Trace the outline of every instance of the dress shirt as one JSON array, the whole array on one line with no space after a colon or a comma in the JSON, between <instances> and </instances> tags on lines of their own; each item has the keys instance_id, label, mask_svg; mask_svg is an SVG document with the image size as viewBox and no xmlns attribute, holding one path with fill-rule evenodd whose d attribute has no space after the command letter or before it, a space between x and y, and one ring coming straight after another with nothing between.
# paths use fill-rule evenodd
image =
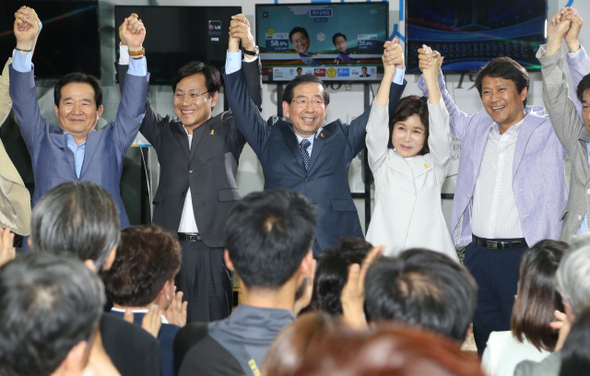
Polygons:
<instances>
[{"instance_id":1,"label":"dress shirt","mask_svg":"<svg viewBox=\"0 0 590 376\"><path fill-rule=\"evenodd\" d=\"M496 239L524 238L524 234L513 190L513 167L514 155L518 134L524 119L510 127L504 134L500 134L498 123L491 124L479 174L476 181L472 204L472 233L478 237Z\"/></svg>"},{"instance_id":2,"label":"dress shirt","mask_svg":"<svg viewBox=\"0 0 590 376\"><path fill-rule=\"evenodd\" d=\"M187 190L183 207L179 227L177 232L186 233L198 233L198 228L195 217L190 186ZM187 129L183 125L182 129L186 132L188 138L188 142L189 150L190 151L192 147L192 142L194 134L189 134ZM199 132L199 126L192 131L195 132ZM202 128L200 132L204 131Z\"/></svg>"},{"instance_id":3,"label":"dress shirt","mask_svg":"<svg viewBox=\"0 0 590 376\"><path fill-rule=\"evenodd\" d=\"M136 309L130 310L134 313L142 313L147 314L149 310L146 308L144 309ZM119 312L124 314L126 310L124 309L119 308L115 307L113 307L112 306L111 311L115 312ZM164 324L170 324L169 322L164 315L161 315L161 323Z\"/></svg>"},{"instance_id":4,"label":"dress shirt","mask_svg":"<svg viewBox=\"0 0 590 376\"><path fill-rule=\"evenodd\" d=\"M578 230L577 229L576 235L583 233L588 231L588 214L586 213L582 221ZM590 167L590 143L586 143L586 147L588 155L588 164Z\"/></svg>"},{"instance_id":5,"label":"dress shirt","mask_svg":"<svg viewBox=\"0 0 590 376\"><path fill-rule=\"evenodd\" d=\"M75 169L77 177L79 178L84 159L84 155L86 146L86 140L84 140L79 146L71 135L64 131L64 135L66 142L67 147L71 150L74 155L75 165Z\"/></svg>"}]
</instances>

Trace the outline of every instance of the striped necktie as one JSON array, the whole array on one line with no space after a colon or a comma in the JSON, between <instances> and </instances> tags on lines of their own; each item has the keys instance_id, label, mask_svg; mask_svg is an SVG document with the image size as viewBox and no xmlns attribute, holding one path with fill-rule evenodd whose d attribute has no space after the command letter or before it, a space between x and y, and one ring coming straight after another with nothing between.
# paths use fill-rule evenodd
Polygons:
<instances>
[{"instance_id":1,"label":"striped necktie","mask_svg":"<svg viewBox=\"0 0 590 376\"><path fill-rule=\"evenodd\" d=\"M307 149L311 144L309 140L305 139L303 139L299 144L300 149L303 159L306 170L308 169L309 164L310 160L310 156L307 150Z\"/></svg>"}]
</instances>

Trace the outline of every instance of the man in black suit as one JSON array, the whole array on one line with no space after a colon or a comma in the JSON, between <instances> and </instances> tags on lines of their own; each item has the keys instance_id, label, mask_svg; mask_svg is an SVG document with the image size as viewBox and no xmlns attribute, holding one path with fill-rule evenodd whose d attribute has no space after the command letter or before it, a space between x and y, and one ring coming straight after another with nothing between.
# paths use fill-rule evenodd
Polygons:
<instances>
[{"instance_id":1,"label":"man in black suit","mask_svg":"<svg viewBox=\"0 0 590 376\"><path fill-rule=\"evenodd\" d=\"M32 212L30 245L32 252L39 252L74 255L95 270L108 270L115 260L117 245L120 239L118 211L114 200L106 190L91 182L67 182L59 185L48 191L36 204ZM106 352L122 376L159 376L161 371L161 359L158 341L144 330L110 314L104 313L99 321L100 335Z\"/></svg>"},{"instance_id":2,"label":"man in black suit","mask_svg":"<svg viewBox=\"0 0 590 376\"><path fill-rule=\"evenodd\" d=\"M223 255L224 243L223 230L229 209L240 197L235 178L240 155L246 140L235 126L232 113L226 111L212 118L211 113L218 100L218 94L221 84L219 71L214 67L196 61L187 64L180 69L173 81L174 106L176 117L170 115L163 117L147 102L146 115L142 123L140 130L157 152L161 173L158 189L153 201L154 205L153 222L166 229L177 232L182 248L182 265L175 282L188 304L188 321L209 321L222 319L230 315L232 304L233 281L231 272L224 266ZM258 52L248 26L244 25L242 44L245 56L242 66L245 72L248 89L257 107L262 103L262 92ZM122 88L126 67L125 47L121 45L121 56L119 62L119 77Z\"/></svg>"}]
</instances>

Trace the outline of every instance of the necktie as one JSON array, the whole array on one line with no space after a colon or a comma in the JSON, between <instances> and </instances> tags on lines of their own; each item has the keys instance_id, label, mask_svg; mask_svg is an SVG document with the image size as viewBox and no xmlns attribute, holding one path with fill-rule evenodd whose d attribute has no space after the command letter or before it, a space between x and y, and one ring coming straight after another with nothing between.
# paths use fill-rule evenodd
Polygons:
<instances>
[{"instance_id":1,"label":"necktie","mask_svg":"<svg viewBox=\"0 0 590 376\"><path fill-rule=\"evenodd\" d=\"M308 169L309 164L310 160L310 156L307 150L310 144L311 144L309 140L305 139L303 139L299 144L300 149L304 163L306 170Z\"/></svg>"}]
</instances>

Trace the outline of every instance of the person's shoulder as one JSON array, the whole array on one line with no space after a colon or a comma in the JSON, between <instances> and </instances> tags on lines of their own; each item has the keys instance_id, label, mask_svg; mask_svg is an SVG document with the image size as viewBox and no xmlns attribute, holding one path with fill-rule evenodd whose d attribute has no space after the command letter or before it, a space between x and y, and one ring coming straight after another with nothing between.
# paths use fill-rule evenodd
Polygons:
<instances>
[{"instance_id":1,"label":"person's shoulder","mask_svg":"<svg viewBox=\"0 0 590 376\"><path fill-rule=\"evenodd\" d=\"M517 365L515 369L514 376L558 376L561 365L561 356L559 351L556 351L548 356L540 362L535 362L530 360L526 360L521 362Z\"/></svg>"},{"instance_id":2,"label":"person's shoulder","mask_svg":"<svg viewBox=\"0 0 590 376\"><path fill-rule=\"evenodd\" d=\"M182 357L178 358L176 343L174 348L175 362L178 368L178 376L186 376L196 374L204 376L242 376L244 373L236 359L223 347L206 333L202 336L198 336L190 347ZM181 328L177 337L183 332Z\"/></svg>"}]
</instances>

